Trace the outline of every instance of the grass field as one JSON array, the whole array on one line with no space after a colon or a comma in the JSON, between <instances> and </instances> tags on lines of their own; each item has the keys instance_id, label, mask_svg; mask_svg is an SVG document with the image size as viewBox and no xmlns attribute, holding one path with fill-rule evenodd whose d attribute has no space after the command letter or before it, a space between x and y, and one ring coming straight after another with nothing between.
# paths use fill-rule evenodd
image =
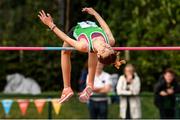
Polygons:
<instances>
[{"instance_id":1,"label":"grass field","mask_svg":"<svg viewBox=\"0 0 180 120\"><path fill-rule=\"evenodd\" d=\"M61 110L59 115L56 115L52 107L52 118L73 118L77 119L84 118L89 118L88 110L87 108L87 104L80 103L78 100L78 97L73 97L70 101L62 105ZM14 102L11 109L10 114L9 116L5 116L4 113L2 106L2 104L0 104L0 119L9 118L7 119L14 118L18 118L16 119L23 118L21 119L30 118L38 118L36 119L48 118L48 104L46 103L44 108L42 114L38 114L38 113L35 107L34 103L31 102L27 110L27 114L25 116L21 116L20 110L18 105L17 102ZM153 104L153 95L150 93L145 93L141 95L142 111L142 118L159 118L158 112L156 108ZM1 101L3 99L11 98L9 99L24 98L47 98L51 96L52 98L56 97L56 98L58 97L58 93L50 92L46 93L42 93L44 94L36 96L26 95L6 95L0 94L1 98L0 97ZM115 103L116 104L110 104L109 107L109 111L108 118L119 118L119 104Z\"/></svg>"}]
</instances>

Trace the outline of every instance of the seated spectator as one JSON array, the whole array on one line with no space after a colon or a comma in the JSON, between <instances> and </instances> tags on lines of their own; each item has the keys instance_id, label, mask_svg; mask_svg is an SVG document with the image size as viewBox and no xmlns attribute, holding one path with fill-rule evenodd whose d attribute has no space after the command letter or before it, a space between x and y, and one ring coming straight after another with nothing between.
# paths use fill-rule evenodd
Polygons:
<instances>
[{"instance_id":1,"label":"seated spectator","mask_svg":"<svg viewBox=\"0 0 180 120\"><path fill-rule=\"evenodd\" d=\"M175 95L178 91L179 90L178 85L178 84L175 78L175 74L173 70L169 68L167 69L166 69L163 75L164 76L161 76L159 80L155 85L154 91L155 95L155 100L154 102L158 109L159 109L160 117L160 118L165 119L171 119L169 118L173 119L174 118L175 108Z\"/></svg>"},{"instance_id":2,"label":"seated spectator","mask_svg":"<svg viewBox=\"0 0 180 120\"><path fill-rule=\"evenodd\" d=\"M117 86L117 91L118 95L122 95L120 97L120 117L123 119L137 119L141 118L141 105L139 96L138 96L140 92L140 79L136 73L135 70L134 66L131 64L127 64L125 67L124 71L124 75L120 76Z\"/></svg>"},{"instance_id":3,"label":"seated spectator","mask_svg":"<svg viewBox=\"0 0 180 120\"><path fill-rule=\"evenodd\" d=\"M107 119L108 113L108 100L107 93L111 91L112 88L110 74L107 74L109 73L103 71L103 69L104 65L100 63L98 63L96 70L94 82L94 87L93 91L94 93L92 97L91 95L89 102L89 106L90 118L93 119Z\"/></svg>"}]
</instances>

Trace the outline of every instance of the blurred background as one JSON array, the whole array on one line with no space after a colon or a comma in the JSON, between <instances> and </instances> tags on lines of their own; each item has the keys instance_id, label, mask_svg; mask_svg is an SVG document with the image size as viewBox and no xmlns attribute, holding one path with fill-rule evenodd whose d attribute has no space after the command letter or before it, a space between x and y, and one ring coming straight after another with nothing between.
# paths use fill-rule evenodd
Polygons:
<instances>
[{"instance_id":1,"label":"blurred background","mask_svg":"<svg viewBox=\"0 0 180 120\"><path fill-rule=\"evenodd\" d=\"M37 16L39 11L42 9L51 14L57 26L66 33L78 22L85 20L95 20L92 16L82 13L81 10L84 7L92 7L100 13L111 29L116 40L116 46L120 47L123 46L180 46L180 0L94 0L24 0L0 0L0 46L62 46L62 41L57 38L48 28L41 23ZM59 114L55 114L53 110L53 104L50 103L49 98L59 98L63 86L59 51L40 51L36 52L24 51L0 51L0 95L1 102L5 99L10 99L14 101L18 99L30 99L30 104L25 115L21 115L17 102L12 105L10 113L6 114L3 109L3 103L0 107L0 118L89 118L88 110L88 106L79 102L77 96L73 97L69 102L61 106ZM159 118L159 114L153 102L154 98L153 91L155 85L166 68L172 68L175 73L177 82L179 82L180 70L180 56L179 51L125 51L121 52L122 59L123 57L130 63L134 65L140 78L141 86L140 92L142 113L142 118ZM78 93L80 85L79 81L82 69L87 59L87 55L74 51L72 57L72 75L71 79L72 83L72 88ZM109 103L109 111L108 118L119 118L119 102L112 103L112 98ZM41 114L37 114L36 109L32 102L38 98L46 98L46 103ZM113 66L107 66L103 69L110 74L118 74L118 76L122 75L124 67L123 65L120 70L116 70ZM12 82L11 79L17 79ZM24 88L30 88L27 90Z\"/></svg>"}]
</instances>

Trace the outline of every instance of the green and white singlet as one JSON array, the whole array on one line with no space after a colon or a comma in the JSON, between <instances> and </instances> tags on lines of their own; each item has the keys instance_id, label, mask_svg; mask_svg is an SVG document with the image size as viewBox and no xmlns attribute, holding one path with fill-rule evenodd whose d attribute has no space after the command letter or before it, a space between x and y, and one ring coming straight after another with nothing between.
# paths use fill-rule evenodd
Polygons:
<instances>
[{"instance_id":1,"label":"green and white singlet","mask_svg":"<svg viewBox=\"0 0 180 120\"><path fill-rule=\"evenodd\" d=\"M86 39L88 43L89 49L90 52L94 52L94 48L92 43L93 37L95 37L99 35L103 36L104 40L104 42L108 43L109 45L109 41L106 34L102 28L98 26L95 22L87 21L82 21L84 22L79 22L75 27L73 32L73 36L74 36L76 40L80 40L82 38Z\"/></svg>"}]
</instances>

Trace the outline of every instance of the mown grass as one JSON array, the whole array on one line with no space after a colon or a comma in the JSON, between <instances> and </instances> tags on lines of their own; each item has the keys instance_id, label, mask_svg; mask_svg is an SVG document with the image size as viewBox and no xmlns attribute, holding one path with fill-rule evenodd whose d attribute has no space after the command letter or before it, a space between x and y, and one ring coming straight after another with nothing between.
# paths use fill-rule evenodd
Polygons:
<instances>
[{"instance_id":1,"label":"mown grass","mask_svg":"<svg viewBox=\"0 0 180 120\"><path fill-rule=\"evenodd\" d=\"M89 118L88 108L87 104L80 103L78 100L78 99L79 98L74 96L70 101L62 105L59 115L56 115L52 107L52 118L73 118L77 119L84 118ZM0 117L1 119L8 118L8 119L13 118L19 119L21 118L23 119L28 118L32 119L36 118L39 119L48 118L48 103L45 104L42 114L38 114L38 113L35 107L34 103L31 102L28 107L26 115L24 116L21 115L19 107L17 103L18 102L14 102L11 109L10 114L9 116L5 116L4 111L1 104L0 105ZM151 119L155 118L159 118L158 112L156 108L153 103L153 95L150 93L145 93L141 95L142 111L142 118L151 118ZM37 96L27 95L6 95L0 94L1 98L0 99L7 99L28 98L35 98L33 99L40 98L46 98L50 97L53 98L57 98L59 95L59 93L53 92L48 92ZM109 107L109 111L108 118L119 118L119 104L115 103L116 104L110 104Z\"/></svg>"}]
</instances>

